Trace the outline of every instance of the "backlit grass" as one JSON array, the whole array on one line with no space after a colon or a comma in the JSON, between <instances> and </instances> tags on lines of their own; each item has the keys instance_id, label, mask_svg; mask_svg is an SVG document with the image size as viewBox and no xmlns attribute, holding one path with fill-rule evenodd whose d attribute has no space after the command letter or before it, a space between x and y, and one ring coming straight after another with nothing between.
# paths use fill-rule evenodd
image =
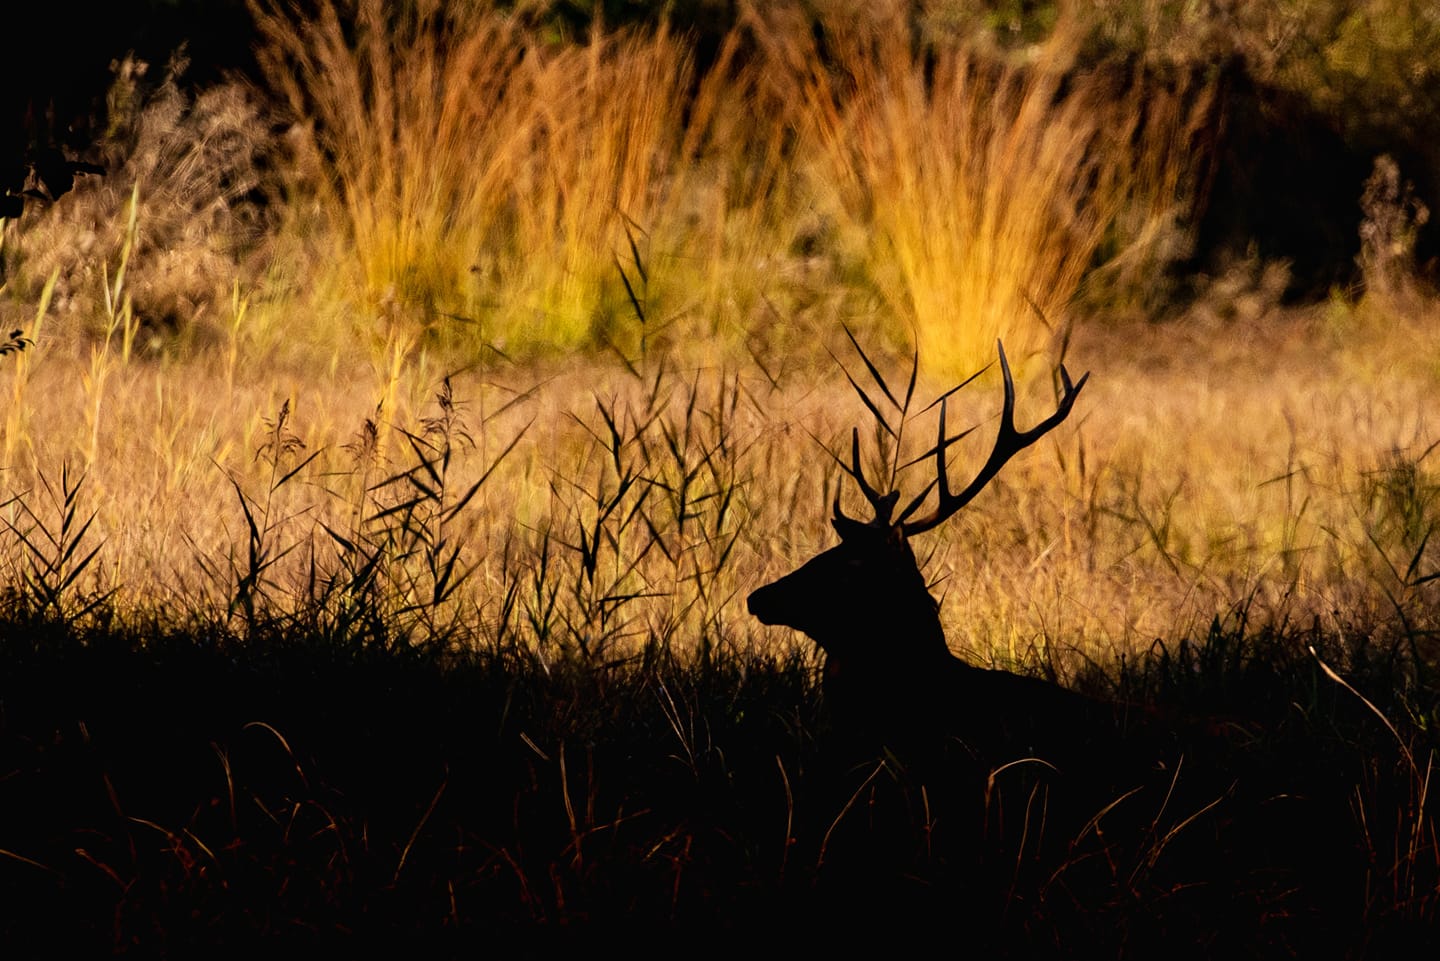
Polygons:
<instances>
[{"instance_id":1,"label":"backlit grass","mask_svg":"<svg viewBox=\"0 0 1440 961\"><path fill-rule=\"evenodd\" d=\"M633 371L603 358L552 368L493 362L480 369L449 371L422 349L350 364L320 383L309 370L229 360L226 350L183 362L124 357L118 347L69 350L43 333L39 345L8 361L11 390L9 494L38 513L46 509L42 483L66 468L85 481L79 500L97 516L88 541L102 548L85 582L125 610L222 604L252 541L252 520L278 556L258 587L281 609L302 603L312 577L347 553L337 537L385 539L397 505L441 493L428 462L444 458L445 497L457 498L484 479L461 510L445 515L445 543L472 574L445 603L475 643L488 639L491 608L512 588L537 605L553 585L536 582L537 571L565 586L548 626L523 625L533 641L696 644L706 635L742 645L763 640L736 600L829 544L828 503L840 476L822 445L839 450L851 425L870 422L833 359L779 351L746 364L699 367L660 361ZM1191 325L1106 331L1076 338L1066 364L1094 377L1073 425L1013 464L969 510L920 542L956 647L974 660L1033 667L1035 657L1067 666L1141 652L1155 639L1243 612L1269 622L1428 631L1434 481L1428 458L1435 373L1415 347L1428 337L1418 318L1381 335L1372 317L1334 323L1321 311L1277 316L1233 336L1222 351ZM983 458L1000 391L992 373L965 390L965 417L979 428L954 461L957 475ZM1021 423L1052 404L1048 380L1031 374L1021 383ZM900 477L911 491L923 487L922 464ZM414 553L389 543L396 564L418 564Z\"/></svg>"},{"instance_id":2,"label":"backlit grass","mask_svg":"<svg viewBox=\"0 0 1440 961\"><path fill-rule=\"evenodd\" d=\"M1144 957L1193 943L1212 953L1370 955L1435 929L1439 860L1430 790L1435 702L1440 351L1434 299L1391 258L1384 291L1278 309L1266 264L1154 323L1164 270L1183 254L1198 169L1191 136L1213 106L1203 77L1081 69L1078 26L1061 21L1032 52L896 43L895 11L749 12L704 63L679 31L635 27L560 38L541 21L491 6L357 2L302 21L290 8L258 7L269 92L235 83L188 94L160 68L119 65L111 172L5 226L0 448L0 876L6 939L57 932L81 949L190 951L252 937L486 944L499 930L596 931L624 920L748 929L788 921L809 939L841 938L875 915L965 931L980 952ZM915 541L953 649L968 661L1046 677L1208 732L1133 793L1122 785L1081 811L1029 761L932 784L895 756L849 758L833 746L810 641L750 619L744 597L832 544L831 500L861 512L835 460L856 425L872 459L880 439L845 373L866 379L846 328L892 383L920 356L917 409L990 361L1002 335L1017 372L1021 428L1054 409L1056 364L1092 376L1073 414L951 521ZM956 478L984 462L1001 402L993 367L949 402ZM933 442L933 409L906 436L913 456ZM1407 235L1417 211L1391 202L1392 236ZM928 461L900 472L905 493L924 488Z\"/></svg>"}]
</instances>

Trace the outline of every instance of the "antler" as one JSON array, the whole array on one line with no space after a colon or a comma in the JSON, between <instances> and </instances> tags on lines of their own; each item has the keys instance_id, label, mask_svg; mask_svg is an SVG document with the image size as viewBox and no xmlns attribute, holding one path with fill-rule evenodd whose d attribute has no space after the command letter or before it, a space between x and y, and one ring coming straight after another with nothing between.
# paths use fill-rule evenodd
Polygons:
<instances>
[{"instance_id":1,"label":"antler","mask_svg":"<svg viewBox=\"0 0 1440 961\"><path fill-rule=\"evenodd\" d=\"M893 491L882 496L865 478L861 464L858 428L852 428L852 464L848 466L841 462L840 466L854 479L875 512L875 518L868 523L888 526L899 495L898 491ZM846 516L840 507L840 493L837 489L833 506L835 519L857 524L863 523Z\"/></svg>"},{"instance_id":2,"label":"antler","mask_svg":"<svg viewBox=\"0 0 1440 961\"><path fill-rule=\"evenodd\" d=\"M1083 375L1078 383L1073 383L1063 363L1060 368L1063 391L1058 407L1054 413L1028 431L1017 431L1014 420L1015 388L1003 345L997 342L1004 385L1004 399L999 430L995 444L986 462L971 483L957 494L950 491L946 463L946 451L949 445L960 438L946 439L946 398L941 401L938 441L935 448L936 480L931 486L938 486L938 502L934 511L914 521L903 521L928 494L928 487L902 513L901 529L907 538L935 527L967 505L998 473L1015 454L1033 444L1068 416L1080 391L1088 380L1089 374Z\"/></svg>"}]
</instances>

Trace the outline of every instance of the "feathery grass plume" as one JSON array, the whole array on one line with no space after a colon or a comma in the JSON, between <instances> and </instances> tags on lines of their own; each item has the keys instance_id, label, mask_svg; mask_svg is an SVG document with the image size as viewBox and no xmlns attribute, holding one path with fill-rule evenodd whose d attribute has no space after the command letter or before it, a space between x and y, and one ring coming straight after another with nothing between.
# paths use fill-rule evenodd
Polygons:
<instances>
[{"instance_id":1,"label":"feathery grass plume","mask_svg":"<svg viewBox=\"0 0 1440 961\"><path fill-rule=\"evenodd\" d=\"M683 108L693 73L688 49L662 25L652 33L607 34L597 21L585 45L567 47L546 57L528 60L525 69L535 100L535 146L531 162L521 167L515 186L516 251L524 251L519 286L522 301L532 308L541 341L568 344L591 340L615 322L595 309L606 300L619 307L627 300L616 283L614 258L630 247L629 224L663 227L673 198L667 181L683 130Z\"/></svg>"},{"instance_id":2,"label":"feathery grass plume","mask_svg":"<svg viewBox=\"0 0 1440 961\"><path fill-rule=\"evenodd\" d=\"M847 243L897 322L914 326L925 363L937 373L957 373L982 363L999 337L1023 357L1048 345L1050 316L1060 321L1125 202L1151 204L1170 187L1170 173L1135 174L1137 158L1150 165L1180 162L1174 153L1152 145L1170 143L1175 117L1145 109L1143 88L1114 97L1109 85L1071 69L1076 30L1058 25L1041 54L1028 64L988 58L957 44L917 42L910 27L908 4L894 2L861 11L826 8L812 33L774 14L754 14L756 35L766 55L776 102L790 104L803 146L798 154L818 204L841 224Z\"/></svg>"},{"instance_id":3,"label":"feathery grass plume","mask_svg":"<svg viewBox=\"0 0 1440 961\"><path fill-rule=\"evenodd\" d=\"M281 3L251 4L263 42L257 59L298 123L289 136L295 155L289 188L295 201L314 200L321 221L311 222L307 205L293 205L307 221L290 225L292 230L322 233L321 248L314 252L321 289L328 295L360 300L373 310L385 305L408 310L463 310L466 279L495 231L503 229L511 166L531 140L523 85L517 72L528 46L512 18L471 7L453 13L432 0L392 9L376 0L323 1L309 17Z\"/></svg>"},{"instance_id":4,"label":"feathery grass plume","mask_svg":"<svg viewBox=\"0 0 1440 961\"><path fill-rule=\"evenodd\" d=\"M687 45L662 26L646 32L608 33L597 19L584 43L552 43L500 5L448 6L428 0L394 10L376 0L323 1L313 19L259 2L253 9L265 43L258 54L262 65L295 116L314 123L294 130L298 159L294 192L318 200L321 223L293 225L298 232L322 231L331 247L315 252L322 288L383 315L504 348L588 344L607 322L605 305L625 302L612 265L626 244L626 223L655 224L668 219L667 173L685 129L684 107L692 69Z\"/></svg>"},{"instance_id":5,"label":"feathery grass plume","mask_svg":"<svg viewBox=\"0 0 1440 961\"><path fill-rule=\"evenodd\" d=\"M1124 313L1152 317L1174 305L1181 274L1173 267L1195 252L1195 214L1215 161L1210 142L1216 120L1218 88L1210 72L1184 65L1100 65L1082 80L1110 105L1102 114L1107 122L1099 146L1102 178L1096 192L1111 195L1111 219L1078 291L1083 315L1113 317Z\"/></svg>"}]
</instances>

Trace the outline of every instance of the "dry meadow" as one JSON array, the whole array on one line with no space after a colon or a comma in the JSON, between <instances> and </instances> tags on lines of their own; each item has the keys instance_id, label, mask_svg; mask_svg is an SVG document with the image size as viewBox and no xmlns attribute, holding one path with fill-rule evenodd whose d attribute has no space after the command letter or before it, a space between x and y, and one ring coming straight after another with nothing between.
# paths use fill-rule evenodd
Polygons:
<instances>
[{"instance_id":1,"label":"dry meadow","mask_svg":"<svg viewBox=\"0 0 1440 961\"><path fill-rule=\"evenodd\" d=\"M1425 739L1433 721L1440 521L1440 302L1399 262L1421 216L1404 194L1369 196L1364 285L1293 304L1281 296L1287 265L1242 259L1211 275L1180 279L1217 91L1202 73L1144 63L1089 65L1085 10L1067 8L1035 44L1003 50L957 41L916 48L900 5L865 14L826 5L823 43L798 6L744 7L737 26L703 54L680 29L597 27L585 38L558 38L543 17L476 4L315 3L313 16L256 0L261 78L191 89L182 64L117 63L103 174L3 225L0 321L16 332L0 363L0 586L16 622L85 634L114 627L238 642L287 630L337 643L443 652L520 651L547 670L580 663L603 673L665 657L817 665L809 640L749 618L744 597L832 544L831 500L860 511L840 464L856 426L872 473L911 495L926 487L936 423L930 400L984 368L950 405L951 426L976 428L950 459L955 476L982 464L1000 411L997 340L1015 364L1022 428L1054 408L1057 366L1091 377L1069 421L1015 461L963 514L915 542L954 652L967 660L1120 696L1153 659L1232 636L1323 650L1319 672L1385 664L1386 697L1360 710L1405 749L1355 778L1359 820L1395 842L1355 916L1433 920L1437 858ZM867 364L902 385L918 357L917 399L898 439L881 431L866 404L881 397ZM446 787L432 771L387 856L403 848L390 888ZM529 921L566 919L565 901L524 887L547 871L508 851ZM548 869L557 892L585 874L571 788L562 787L572 844ZM162 830L173 853L207 836L179 806ZM7 837L0 854L59 873L57 863ZM683 745L700 740L671 702L665 718ZM414 904L443 896L438 855ZM557 747L521 731L545 771ZM327 829L358 843L363 831L336 814ZM580 813L615 830L629 815ZM1330 694L1360 705L1359 693L1323 680ZM661 851L678 835L646 826Z\"/></svg>"}]
</instances>

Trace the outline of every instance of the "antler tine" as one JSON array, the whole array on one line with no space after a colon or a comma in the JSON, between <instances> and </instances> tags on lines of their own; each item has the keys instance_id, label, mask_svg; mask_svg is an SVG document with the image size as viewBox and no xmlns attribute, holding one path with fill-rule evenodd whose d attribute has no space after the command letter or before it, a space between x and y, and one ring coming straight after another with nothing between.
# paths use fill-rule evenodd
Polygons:
<instances>
[{"instance_id":1,"label":"antler tine","mask_svg":"<svg viewBox=\"0 0 1440 961\"><path fill-rule=\"evenodd\" d=\"M907 517L919 508L932 489L938 488L939 503L944 504L951 496L948 480L948 470L946 460L946 452L951 441L947 443L946 426L948 398L948 394L940 399L940 408L937 440L934 450L936 465L936 477L917 495L910 501L902 512L899 519L903 530L908 531L911 525L904 522ZM963 437L970 432L966 431L959 436Z\"/></svg>"},{"instance_id":2,"label":"antler tine","mask_svg":"<svg viewBox=\"0 0 1440 961\"><path fill-rule=\"evenodd\" d=\"M945 457L945 405L942 400L940 438L936 448L938 501L935 511L914 521L901 524L906 537L932 529L966 506L998 473L1015 454L1033 444L1068 416L1080 391L1088 380L1089 374L1082 375L1078 383L1072 383L1066 368L1061 364L1062 396L1055 412L1028 431L1020 431L1015 427L1014 414L1016 395L1012 374L1002 344L998 345L1004 392L1000 424L992 452L974 479L959 494L952 494L949 489Z\"/></svg>"},{"instance_id":3,"label":"antler tine","mask_svg":"<svg viewBox=\"0 0 1440 961\"><path fill-rule=\"evenodd\" d=\"M873 523L888 525L898 498L898 492L881 495L865 478L861 462L858 428L852 428L852 465L846 466L842 463L842 467L855 481L875 512ZM854 520L845 515L840 505L840 493L837 489L833 507L835 517L849 521Z\"/></svg>"}]
</instances>

